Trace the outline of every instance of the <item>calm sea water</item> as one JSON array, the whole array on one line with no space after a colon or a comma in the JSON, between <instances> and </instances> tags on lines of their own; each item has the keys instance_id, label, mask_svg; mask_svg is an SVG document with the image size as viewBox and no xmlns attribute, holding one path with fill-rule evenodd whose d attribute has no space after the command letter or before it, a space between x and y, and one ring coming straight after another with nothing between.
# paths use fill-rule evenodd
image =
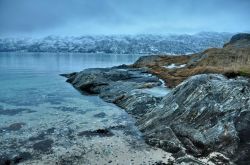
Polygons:
<instances>
[{"instance_id":1,"label":"calm sea water","mask_svg":"<svg viewBox=\"0 0 250 165\"><path fill-rule=\"evenodd\" d=\"M131 64L141 55L118 55L96 54L66 54L44 53L0 53L0 155L6 155L11 158L21 153L27 153L31 154L34 160L41 159L41 155L46 155L49 161L48 152L56 154L50 158L57 159L61 156L70 155L70 153L64 153L65 149L73 155L75 154L75 144L80 152L84 144L83 137L79 138L78 133L83 131L96 129L119 125L125 125L133 122L125 112L113 105L104 102L96 96L86 96L81 94L69 84L65 82L65 78L58 74L79 71L86 68L101 67L108 67L123 64Z\"/></svg>"},{"instance_id":2,"label":"calm sea water","mask_svg":"<svg viewBox=\"0 0 250 165\"><path fill-rule=\"evenodd\" d=\"M43 53L0 53L0 79L1 77L0 86L1 87L0 94L0 104L6 104L15 106L38 105L45 103L63 103L67 97L79 97L89 99L81 95L68 84L66 83L64 78L59 76L60 73L67 73L76 71L80 71L86 68L104 67L108 67L123 64L129 64L134 62L140 55L119 55L97 54L65 54Z\"/></svg>"}]
</instances>

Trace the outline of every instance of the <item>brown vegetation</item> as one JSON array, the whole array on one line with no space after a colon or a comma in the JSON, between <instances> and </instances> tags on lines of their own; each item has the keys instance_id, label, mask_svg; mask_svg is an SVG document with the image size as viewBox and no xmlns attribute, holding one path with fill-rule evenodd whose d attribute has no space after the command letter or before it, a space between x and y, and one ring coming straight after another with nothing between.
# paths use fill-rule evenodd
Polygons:
<instances>
[{"instance_id":1,"label":"brown vegetation","mask_svg":"<svg viewBox=\"0 0 250 165\"><path fill-rule=\"evenodd\" d=\"M222 48L214 48L203 51L205 52L195 54L188 56L184 55L180 56L168 56L164 55L154 56L149 56L140 58L132 67L147 67L152 74L156 74L159 78L163 79L169 87L175 87L189 77L194 75L201 74L215 73L222 74L230 78L238 76L243 76L250 77L250 44L246 40L234 42L233 44L229 43ZM167 68L167 66L174 64L177 66L184 64L186 64L186 66L182 68Z\"/></svg>"}]
</instances>

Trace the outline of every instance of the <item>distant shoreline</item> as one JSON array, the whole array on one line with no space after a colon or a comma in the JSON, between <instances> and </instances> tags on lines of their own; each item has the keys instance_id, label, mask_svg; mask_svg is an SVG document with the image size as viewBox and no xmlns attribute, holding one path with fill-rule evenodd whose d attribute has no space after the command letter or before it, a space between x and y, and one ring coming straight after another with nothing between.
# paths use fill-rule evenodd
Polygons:
<instances>
[{"instance_id":1,"label":"distant shoreline","mask_svg":"<svg viewBox=\"0 0 250 165\"><path fill-rule=\"evenodd\" d=\"M71 37L61 37L51 36L39 39L30 39L8 38L0 38L0 52L48 52L85 53L129 54L173 54L171 55L196 53L208 48L217 47L222 47L225 42L229 41L229 40L233 34L229 33L211 33L200 33L192 35L171 35L167 36L161 35L146 35L124 36L93 36Z\"/></svg>"}]
</instances>

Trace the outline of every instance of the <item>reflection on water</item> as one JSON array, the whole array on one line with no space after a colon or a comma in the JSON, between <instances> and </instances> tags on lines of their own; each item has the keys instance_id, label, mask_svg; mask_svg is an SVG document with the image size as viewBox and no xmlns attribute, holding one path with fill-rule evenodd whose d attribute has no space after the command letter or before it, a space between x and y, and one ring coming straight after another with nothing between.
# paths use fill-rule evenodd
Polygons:
<instances>
[{"instance_id":1,"label":"reflection on water","mask_svg":"<svg viewBox=\"0 0 250 165\"><path fill-rule=\"evenodd\" d=\"M64 72L77 71L81 70L85 68L108 67L113 66L124 64L130 64L134 62L140 55L130 55L102 54L96 54L66 53L0 53L0 65L1 69L4 68L25 69L23 70L32 69L33 71L50 72Z\"/></svg>"},{"instance_id":2,"label":"reflection on water","mask_svg":"<svg viewBox=\"0 0 250 165\"><path fill-rule=\"evenodd\" d=\"M64 82L66 80L58 75L61 73L66 73L70 72L79 71L86 68L101 67L108 67L123 64L129 64L134 62L139 56L137 55L121 55L99 54L65 54L43 53L0 53L0 75L1 79L0 84L1 88L0 95L0 99L1 103L6 103L14 105L36 105L41 104L44 102L61 102L65 101L64 97L68 97L79 96L79 93L72 89L72 87Z\"/></svg>"}]
</instances>

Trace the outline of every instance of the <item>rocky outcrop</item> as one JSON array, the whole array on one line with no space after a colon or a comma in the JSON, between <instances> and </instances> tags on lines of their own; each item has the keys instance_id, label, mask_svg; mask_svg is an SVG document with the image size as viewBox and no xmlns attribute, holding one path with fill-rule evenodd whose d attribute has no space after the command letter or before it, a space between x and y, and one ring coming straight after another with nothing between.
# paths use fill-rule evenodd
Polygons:
<instances>
[{"instance_id":1,"label":"rocky outcrop","mask_svg":"<svg viewBox=\"0 0 250 165\"><path fill-rule=\"evenodd\" d=\"M88 69L69 77L68 82L72 83L76 88L82 91L94 94L99 94L105 101L112 102L125 109L126 111L137 119L137 124L149 144L156 146L173 153L178 157L182 157L186 154L190 154L197 157L204 157L213 152L220 152L236 162L249 162L249 147L250 139L248 138L250 127L249 117L250 113L250 84L249 80L243 78L229 79L221 75L197 75L185 81L174 89L167 95L163 98L154 96L148 93L143 92L143 88L151 88L162 84L157 77L150 75L143 69L139 70L126 68L121 69L119 68L94 69Z\"/></svg>"},{"instance_id":2,"label":"rocky outcrop","mask_svg":"<svg viewBox=\"0 0 250 165\"><path fill-rule=\"evenodd\" d=\"M152 111L147 113L142 120L139 121L139 128L144 133L146 138L149 143L155 145L172 152L172 145L169 149L169 144L173 145L175 148L174 152L186 152L197 157L206 156L212 152L220 152L240 164L243 163L250 163L249 143L250 124L249 120L250 110L250 81L242 78L234 79L228 79L221 75L197 75L187 80L175 88L171 93L164 97L160 104Z\"/></svg>"},{"instance_id":3,"label":"rocky outcrop","mask_svg":"<svg viewBox=\"0 0 250 165\"><path fill-rule=\"evenodd\" d=\"M62 75L68 77L67 82L71 83L74 87L81 91L86 92L92 94L98 94L103 99L108 102L114 103L121 107L126 109L128 113L132 114L136 118L138 118L146 113L146 111L156 106L159 102L161 98L153 96L143 89L156 87L163 85L159 78L148 73L146 69L136 69L130 68L126 66L121 66L119 67L107 68L103 68L87 69L81 72L66 75Z\"/></svg>"},{"instance_id":4,"label":"rocky outcrop","mask_svg":"<svg viewBox=\"0 0 250 165\"><path fill-rule=\"evenodd\" d=\"M204 164L203 160L216 164L250 164L250 87L250 80L236 74L227 74L218 69L218 73L222 73L226 75L218 74L197 74L201 72L194 72L195 69L204 68L209 73L208 68L217 66L224 63L222 60L224 56L217 57L218 61L215 62L216 53L220 53L226 51L230 52L224 66L233 65L235 61L228 63L231 59L237 58L235 52L241 52L242 57L248 57L248 51L231 48L226 48L226 50L221 49L210 50L188 57L183 56L179 57L161 56L157 56L141 58L133 66L123 66L101 69L88 69L81 72L65 75L68 79L67 81L79 90L85 92L92 94L97 94L106 101L114 103L124 109L136 119L136 123L139 129L143 134L147 143L172 153L176 157L175 164ZM146 90L162 86L162 81L154 75L164 78L167 85L173 80L179 76L182 78L166 96L156 96ZM167 67L166 74L162 76L165 72L156 72L162 65L175 63L176 68ZM185 71L194 71L182 76ZM250 62L246 60L240 64ZM250 67L247 65L242 65L242 67ZM179 74L175 77L175 73Z\"/></svg>"},{"instance_id":5,"label":"rocky outcrop","mask_svg":"<svg viewBox=\"0 0 250 165\"><path fill-rule=\"evenodd\" d=\"M200 74L206 74L210 73L217 74L222 74L229 77L244 76L250 77L250 34L239 34L232 37L231 41L229 43L225 44L223 48L214 48L208 49L200 53L193 54L188 56L183 55L181 56L161 56L163 55L155 56L145 56L136 61L132 66L136 68L147 67L151 73L156 75L162 79L166 82L167 86L172 88L176 86L188 78L195 75ZM170 67L175 66L177 67Z\"/></svg>"},{"instance_id":6,"label":"rocky outcrop","mask_svg":"<svg viewBox=\"0 0 250 165\"><path fill-rule=\"evenodd\" d=\"M240 48L249 47L250 43L250 34L246 33L239 33L241 34L237 34L233 36L229 42L230 43L225 44L224 47L229 47Z\"/></svg>"}]
</instances>

